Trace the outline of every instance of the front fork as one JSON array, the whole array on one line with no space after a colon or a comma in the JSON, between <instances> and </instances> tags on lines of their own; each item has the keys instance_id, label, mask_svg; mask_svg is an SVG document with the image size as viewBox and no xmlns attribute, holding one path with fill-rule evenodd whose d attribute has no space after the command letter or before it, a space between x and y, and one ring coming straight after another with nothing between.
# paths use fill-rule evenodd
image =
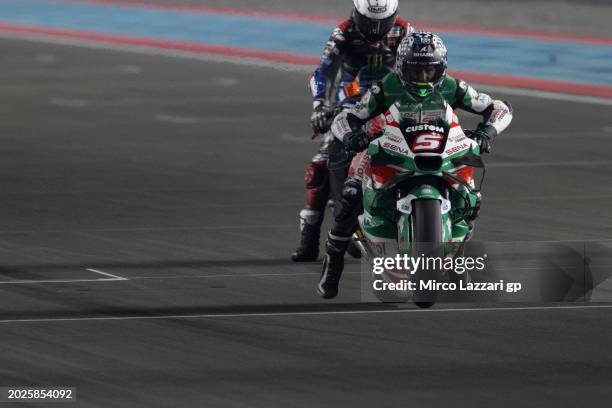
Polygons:
<instances>
[{"instance_id":1,"label":"front fork","mask_svg":"<svg viewBox=\"0 0 612 408\"><path fill-rule=\"evenodd\" d=\"M453 211L466 207L478 207L480 202L480 194L467 192L457 192L448 198L436 187L429 185L421 185L415 187L405 196L395 202L396 210L401 214L395 226L382 219L374 216L377 221L373 223L365 221L367 216L364 212L359 218L359 227L357 232L353 235L354 241L366 259L382 256L380 249L382 242L389 244L397 240L397 247L400 253L409 253L412 240L411 222L412 208L412 202L417 199L438 199L441 203L441 213L443 229L443 239L446 254L453 256L457 255L469 234L470 230L470 225L463 217L453 216ZM368 213L368 205L364 202L366 213ZM469 220L474 221L475 216Z\"/></svg>"},{"instance_id":2,"label":"front fork","mask_svg":"<svg viewBox=\"0 0 612 408\"><path fill-rule=\"evenodd\" d=\"M411 219L413 215L413 201L420 199L435 199L440 201L440 205L443 229L442 234L444 244L451 242L453 233L452 228L452 223L450 213L451 207L451 203L436 187L428 185L421 185L415 187L404 197L398 200L396 205L398 210L401 215L397 223L398 235L398 246L400 253L409 253L412 240Z\"/></svg>"}]
</instances>

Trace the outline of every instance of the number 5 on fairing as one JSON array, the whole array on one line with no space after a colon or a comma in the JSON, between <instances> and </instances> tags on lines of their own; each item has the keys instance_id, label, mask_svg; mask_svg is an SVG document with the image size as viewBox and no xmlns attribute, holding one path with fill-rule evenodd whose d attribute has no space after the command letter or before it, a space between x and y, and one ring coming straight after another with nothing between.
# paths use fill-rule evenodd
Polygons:
<instances>
[{"instance_id":1,"label":"number 5 on fairing","mask_svg":"<svg viewBox=\"0 0 612 408\"><path fill-rule=\"evenodd\" d=\"M387 126L383 135L369 145L368 151L371 157L371 170L369 176L363 179L363 202L364 212L359 218L359 227L355 238L366 260L371 260L375 257L394 257L398 254L407 254L412 257L427 257L442 258L459 256L464 244L470 233L470 221L474 219L480 200L480 189L484 176L484 164L480 156L480 149L477 143L466 137L452 108L444 100L438 105L428 107L440 110L442 117L436 119L435 125L444 124L434 131L430 130L431 122L421 124L402 123L402 116L396 111L390 110L387 114ZM421 281L434 279L451 281L470 280L467 273L460 274L439 268L438 270L417 270L408 275L392 269L371 277L391 282L410 279L418 289ZM436 291L417 289L408 294L419 307L431 307L437 299ZM397 301L399 295L374 291L375 295L382 301ZM480 170L480 180L476 183L475 170ZM383 254L374 252L372 248L383 248ZM406 299L406 294L402 293L400 299Z\"/></svg>"}]
</instances>

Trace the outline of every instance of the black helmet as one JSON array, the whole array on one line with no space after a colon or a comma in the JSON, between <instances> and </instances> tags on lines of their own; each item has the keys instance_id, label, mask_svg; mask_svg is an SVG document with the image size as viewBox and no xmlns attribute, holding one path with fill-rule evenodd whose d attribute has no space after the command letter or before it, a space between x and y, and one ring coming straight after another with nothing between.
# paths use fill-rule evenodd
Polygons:
<instances>
[{"instance_id":1,"label":"black helmet","mask_svg":"<svg viewBox=\"0 0 612 408\"><path fill-rule=\"evenodd\" d=\"M445 77L447 66L447 50L441 38L434 34L427 32L418 32L406 36L401 42L397 52L396 71L406 88L414 95L421 97L425 97L429 95L437 85L441 84Z\"/></svg>"},{"instance_id":2,"label":"black helmet","mask_svg":"<svg viewBox=\"0 0 612 408\"><path fill-rule=\"evenodd\" d=\"M395 24L398 13L398 0L354 0L354 7L351 18L356 28L368 42L376 42L381 40L391 29Z\"/></svg>"}]
</instances>

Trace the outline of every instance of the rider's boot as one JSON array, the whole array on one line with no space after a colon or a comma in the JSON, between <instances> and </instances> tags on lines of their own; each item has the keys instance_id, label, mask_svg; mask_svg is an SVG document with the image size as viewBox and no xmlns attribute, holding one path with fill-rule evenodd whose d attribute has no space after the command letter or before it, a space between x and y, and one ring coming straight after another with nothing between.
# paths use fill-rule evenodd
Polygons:
<instances>
[{"instance_id":1,"label":"rider's boot","mask_svg":"<svg viewBox=\"0 0 612 408\"><path fill-rule=\"evenodd\" d=\"M331 299L336 297L338 293L339 282L344 268L344 256L351 237L341 237L335 236L330 233L329 232L326 244L326 255L320 280L317 289L318 294L325 299Z\"/></svg>"},{"instance_id":2,"label":"rider's boot","mask_svg":"<svg viewBox=\"0 0 612 408\"><path fill-rule=\"evenodd\" d=\"M323 212L307 209L303 209L300 213L300 227L301 233L300 242L297 249L292 253L291 258L294 262L312 262L318 260L319 250L319 245L321 225L323 221Z\"/></svg>"},{"instance_id":3,"label":"rider's boot","mask_svg":"<svg viewBox=\"0 0 612 408\"><path fill-rule=\"evenodd\" d=\"M328 234L326 245L326 256L319 284L317 288L319 293L323 298L330 299L336 297L338 291L338 287L341 275L344 268L344 255L351 240L351 237L356 230L358 225L357 217L361 210L361 185L359 180L348 178L344 184L340 199L336 203L334 210L334 219L331 230Z\"/></svg>"}]
</instances>

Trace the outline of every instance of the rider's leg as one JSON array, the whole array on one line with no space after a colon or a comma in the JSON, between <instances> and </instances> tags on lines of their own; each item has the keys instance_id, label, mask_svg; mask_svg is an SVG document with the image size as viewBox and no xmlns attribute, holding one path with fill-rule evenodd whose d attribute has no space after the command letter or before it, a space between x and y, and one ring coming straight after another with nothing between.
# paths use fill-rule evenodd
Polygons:
<instances>
[{"instance_id":1,"label":"rider's leg","mask_svg":"<svg viewBox=\"0 0 612 408\"><path fill-rule=\"evenodd\" d=\"M341 275L344 268L344 255L350 242L352 234L355 232L358 226L358 216L362 210L362 202L361 181L350 176L345 183L341 195L334 208L334 219L332 228L328 234L326 245L326 255L320 280L317 288L319 293L323 298L330 299L335 297L338 292L338 287Z\"/></svg>"},{"instance_id":2,"label":"rider's leg","mask_svg":"<svg viewBox=\"0 0 612 408\"><path fill-rule=\"evenodd\" d=\"M306 207L300 211L300 228L301 234L299 246L291 256L292 260L296 262L309 262L317 260L319 252L319 242L321 225L323 221L325 209L329 196L329 174L327 166L327 156L320 151L312 160L307 167L305 175L306 193Z\"/></svg>"},{"instance_id":3,"label":"rider's leg","mask_svg":"<svg viewBox=\"0 0 612 408\"><path fill-rule=\"evenodd\" d=\"M366 177L370 176L370 155L365 151L358 154L352 159L348 174L339 198L334 208L334 221L326 243L326 256L318 288L319 294L325 298L332 298L337 295L339 282L344 266L344 254L350 244L351 235L358 229L358 216L363 212L362 195L362 185Z\"/></svg>"},{"instance_id":4,"label":"rider's leg","mask_svg":"<svg viewBox=\"0 0 612 408\"><path fill-rule=\"evenodd\" d=\"M341 197L342 191L349 172L349 165L339 168L330 169L330 194L335 206L335 204ZM356 258L361 258L361 253L351 239L346 252L353 257Z\"/></svg>"}]
</instances>

